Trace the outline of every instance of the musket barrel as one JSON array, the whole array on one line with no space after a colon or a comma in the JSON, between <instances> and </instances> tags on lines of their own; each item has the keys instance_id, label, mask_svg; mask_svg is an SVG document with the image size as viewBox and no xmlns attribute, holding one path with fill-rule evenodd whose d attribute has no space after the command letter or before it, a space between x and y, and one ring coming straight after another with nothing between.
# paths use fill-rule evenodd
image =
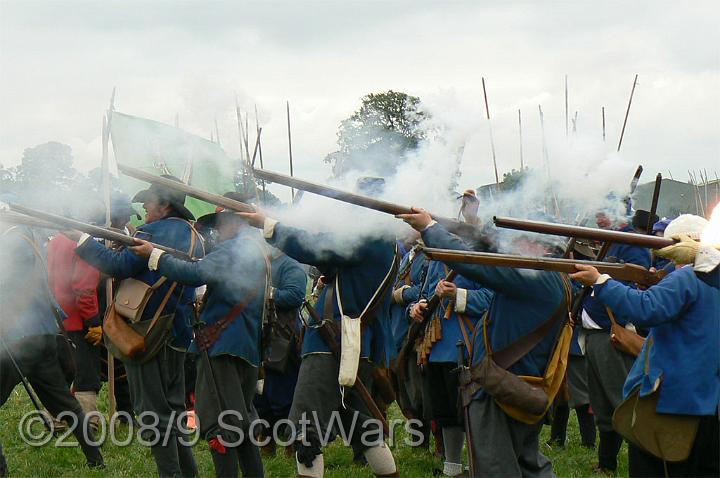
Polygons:
<instances>
[{"instance_id":1,"label":"musket barrel","mask_svg":"<svg viewBox=\"0 0 720 478\"><path fill-rule=\"evenodd\" d=\"M302 190L356 205L393 215L411 213L411 207L403 206L338 189L333 187L323 185L300 179L279 173L259 169L255 169L254 173L257 178L291 187L292 188Z\"/></svg>"},{"instance_id":2,"label":"musket barrel","mask_svg":"<svg viewBox=\"0 0 720 478\"><path fill-rule=\"evenodd\" d=\"M182 192L188 196L236 211L241 212L256 212L253 206L216 194L207 192L180 182L158 176L127 165L118 164L119 171L126 175L145 182L154 183L158 184L164 187Z\"/></svg>"},{"instance_id":3,"label":"musket barrel","mask_svg":"<svg viewBox=\"0 0 720 478\"><path fill-rule=\"evenodd\" d=\"M533 257L491 253L430 248L424 248L424 252L428 258L448 263L454 262L476 264L500 267L508 267L537 270L545 270L568 273L577 272L576 265L580 264L592 266L616 279L630 281L645 285L652 285L658 282L665 274L654 274L640 266L632 264L590 261L556 258Z\"/></svg>"},{"instance_id":4,"label":"musket barrel","mask_svg":"<svg viewBox=\"0 0 720 478\"><path fill-rule=\"evenodd\" d=\"M61 216L12 203L7 203L10 210L30 217L40 219L43 223L46 222L54 224L56 229L63 230L74 229L88 234L92 236L110 240L120 243L126 246L133 246L137 245L133 237L102 227L89 224L79 221ZM155 243L151 243L153 247L175 255L187 257L189 256L184 252Z\"/></svg>"},{"instance_id":5,"label":"musket barrel","mask_svg":"<svg viewBox=\"0 0 720 478\"><path fill-rule=\"evenodd\" d=\"M255 169L254 173L257 178L291 187L295 189L306 191L355 205L394 215L412 213L411 207L372 198L362 195L319 184L278 173L264 170ZM472 237L479 233L479 228L473 224L465 223L449 218L431 214L434 219L449 229L450 231L465 237Z\"/></svg>"},{"instance_id":6,"label":"musket barrel","mask_svg":"<svg viewBox=\"0 0 720 478\"><path fill-rule=\"evenodd\" d=\"M626 232L591 228L587 227L558 224L540 221L525 220L507 217L493 217L494 224L498 227L531 232L601 241L604 242L619 243L657 249L677 243L673 240L660 237Z\"/></svg>"}]
</instances>

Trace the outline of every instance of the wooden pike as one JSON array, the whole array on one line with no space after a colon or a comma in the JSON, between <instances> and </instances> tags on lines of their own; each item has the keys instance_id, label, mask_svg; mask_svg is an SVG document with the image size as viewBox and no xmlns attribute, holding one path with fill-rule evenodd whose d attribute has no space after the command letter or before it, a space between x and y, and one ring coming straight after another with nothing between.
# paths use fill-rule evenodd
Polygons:
<instances>
[{"instance_id":1,"label":"wooden pike","mask_svg":"<svg viewBox=\"0 0 720 478\"><path fill-rule=\"evenodd\" d=\"M491 122L489 112L489 106L487 97L484 77L481 77L482 83L484 100L485 104L486 116L488 123L489 134L490 140L491 150L493 162L494 172L496 180L496 185L499 190L500 184L498 170L496 160L496 155Z\"/></svg>"},{"instance_id":2,"label":"wooden pike","mask_svg":"<svg viewBox=\"0 0 720 478\"><path fill-rule=\"evenodd\" d=\"M605 113L605 109L604 105L601 109L602 119L602 137L604 143L606 140L606 126Z\"/></svg>"},{"instance_id":3,"label":"wooden pike","mask_svg":"<svg viewBox=\"0 0 720 478\"><path fill-rule=\"evenodd\" d=\"M522 110L518 109L518 117L519 133L519 137L520 149L519 147L520 155L520 171L524 170L523 150L522 131L521 111Z\"/></svg>"},{"instance_id":4,"label":"wooden pike","mask_svg":"<svg viewBox=\"0 0 720 478\"><path fill-rule=\"evenodd\" d=\"M259 117L258 112L257 105L255 105L256 132L258 146L258 150L260 165L261 169L264 169L263 155L262 150L260 137L262 129L259 124ZM261 179L261 184L263 195L263 201L267 201L266 185L265 181Z\"/></svg>"},{"instance_id":5,"label":"wooden pike","mask_svg":"<svg viewBox=\"0 0 720 478\"><path fill-rule=\"evenodd\" d=\"M568 114L569 116L568 103L568 76L566 73L565 78L565 122L566 138L568 138L569 134L569 121Z\"/></svg>"},{"instance_id":6,"label":"wooden pike","mask_svg":"<svg viewBox=\"0 0 720 478\"><path fill-rule=\"evenodd\" d=\"M619 151L621 147L627 123L628 118L633 97L635 89L637 82L638 76L636 73L634 80L625 116L617 149Z\"/></svg>"},{"instance_id":7,"label":"wooden pike","mask_svg":"<svg viewBox=\"0 0 720 478\"><path fill-rule=\"evenodd\" d=\"M288 144L289 158L290 174L291 178L294 175L293 170L292 141L291 138L290 110L289 109L289 101L286 101L287 122ZM291 188L291 202L294 202L295 192L294 188Z\"/></svg>"}]
</instances>

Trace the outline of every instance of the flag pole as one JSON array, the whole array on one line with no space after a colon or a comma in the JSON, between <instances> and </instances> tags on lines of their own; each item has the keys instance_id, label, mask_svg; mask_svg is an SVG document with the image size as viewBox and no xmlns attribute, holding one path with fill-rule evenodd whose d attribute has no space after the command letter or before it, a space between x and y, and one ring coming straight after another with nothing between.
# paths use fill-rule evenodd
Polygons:
<instances>
[{"instance_id":1,"label":"flag pole","mask_svg":"<svg viewBox=\"0 0 720 478\"><path fill-rule=\"evenodd\" d=\"M288 142L289 157L290 175L292 178L293 174L293 159L292 150L291 129L290 118L289 101L286 101L287 122ZM294 200L295 194L294 188L291 188L291 204Z\"/></svg>"},{"instance_id":2,"label":"flag pole","mask_svg":"<svg viewBox=\"0 0 720 478\"><path fill-rule=\"evenodd\" d=\"M111 227L111 184L109 162L109 148L110 134L116 89L114 86L113 88L107 113L103 116L101 169L103 185L103 192L105 207L105 227ZM115 393L115 370L114 357L111 352L107 349L107 369L108 391L108 413L111 420L117 411L117 405ZM106 308L111 305L113 298L113 280L109 276L106 280ZM110 241L105 241L106 246L110 247Z\"/></svg>"}]
</instances>

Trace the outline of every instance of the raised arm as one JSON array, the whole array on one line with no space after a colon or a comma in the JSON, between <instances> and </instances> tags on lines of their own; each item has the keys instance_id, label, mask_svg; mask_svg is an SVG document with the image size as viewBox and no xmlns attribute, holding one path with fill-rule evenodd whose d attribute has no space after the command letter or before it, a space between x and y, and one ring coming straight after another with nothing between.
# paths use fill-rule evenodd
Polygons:
<instances>
[{"instance_id":1,"label":"raised arm","mask_svg":"<svg viewBox=\"0 0 720 478\"><path fill-rule=\"evenodd\" d=\"M697 299L698 293L698 283L694 276L694 271L689 271L678 270L666 276L662 281L646 290L638 290L611 279L602 284L594 285L594 295L599 301L608 306L618 314L627 317L628 321L641 328L646 328L663 324L679 318L686 307Z\"/></svg>"},{"instance_id":2,"label":"raised arm","mask_svg":"<svg viewBox=\"0 0 720 478\"><path fill-rule=\"evenodd\" d=\"M147 262L127 249L116 251L106 247L91 238L88 238L76 248L77 255L89 264L102 272L115 278L122 279L132 277L140 273L147 268Z\"/></svg>"}]
</instances>

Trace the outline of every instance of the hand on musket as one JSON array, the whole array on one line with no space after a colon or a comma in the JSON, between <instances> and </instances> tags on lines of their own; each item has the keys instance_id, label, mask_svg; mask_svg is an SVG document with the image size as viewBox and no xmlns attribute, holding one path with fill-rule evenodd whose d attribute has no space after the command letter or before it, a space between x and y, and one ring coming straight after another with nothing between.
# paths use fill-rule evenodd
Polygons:
<instances>
[{"instance_id":1,"label":"hand on musket","mask_svg":"<svg viewBox=\"0 0 720 478\"><path fill-rule=\"evenodd\" d=\"M595 284L600 275L599 271L594 267L589 265L581 264L576 264L575 267L579 272L574 273L569 275L570 278L579 282L586 286L591 286Z\"/></svg>"},{"instance_id":2,"label":"hand on musket","mask_svg":"<svg viewBox=\"0 0 720 478\"><path fill-rule=\"evenodd\" d=\"M263 229L265 221L267 217L257 206L255 212L237 212L236 214L241 217L248 222L248 224L254 227L259 229Z\"/></svg>"},{"instance_id":3,"label":"hand on musket","mask_svg":"<svg viewBox=\"0 0 720 478\"><path fill-rule=\"evenodd\" d=\"M129 246L130 251L137 255L146 259L150 257L151 254L154 249L153 245L149 242L141 239L135 238L136 246Z\"/></svg>"},{"instance_id":4,"label":"hand on musket","mask_svg":"<svg viewBox=\"0 0 720 478\"><path fill-rule=\"evenodd\" d=\"M457 292L457 286L453 282L442 280L438 282L436 287L435 292L439 297L444 298L448 298L455 299Z\"/></svg>"},{"instance_id":5,"label":"hand on musket","mask_svg":"<svg viewBox=\"0 0 720 478\"><path fill-rule=\"evenodd\" d=\"M477 225L479 221L477 216L479 208L479 200L476 195L475 191L473 189L469 189L463 192L462 199L463 203L462 214L467 224L472 224Z\"/></svg>"},{"instance_id":6,"label":"hand on musket","mask_svg":"<svg viewBox=\"0 0 720 478\"><path fill-rule=\"evenodd\" d=\"M421 299L421 300L413 305L410 310L410 317L416 322L421 324L424 320L424 314L427 307L427 302L425 299Z\"/></svg>"},{"instance_id":7,"label":"hand on musket","mask_svg":"<svg viewBox=\"0 0 720 478\"><path fill-rule=\"evenodd\" d=\"M425 209L414 207L411 208L412 213L403 214L399 214L395 216L408 224L416 230L421 232L427 228L430 224L432 220L432 217Z\"/></svg>"}]
</instances>

